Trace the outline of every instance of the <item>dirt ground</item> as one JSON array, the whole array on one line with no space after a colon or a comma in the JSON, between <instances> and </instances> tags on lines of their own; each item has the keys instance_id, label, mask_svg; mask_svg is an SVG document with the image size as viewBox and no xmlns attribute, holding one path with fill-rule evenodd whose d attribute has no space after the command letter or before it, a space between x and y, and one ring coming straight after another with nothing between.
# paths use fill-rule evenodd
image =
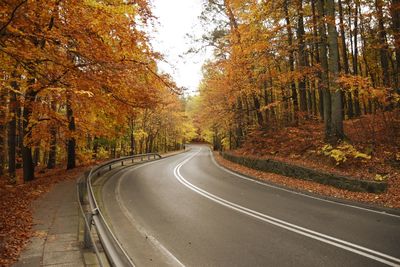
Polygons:
<instances>
[{"instance_id":1,"label":"dirt ground","mask_svg":"<svg viewBox=\"0 0 400 267\"><path fill-rule=\"evenodd\" d=\"M36 174L36 180L24 184L19 178L16 184L10 184L6 177L0 177L0 266L9 266L16 261L20 253L27 243L30 237L36 234L32 229L33 222L31 206L32 202L51 189L56 183L69 179L77 179L78 175L88 169L88 165L67 171L63 168L59 168L50 170L40 171ZM21 177L20 169L17 176Z\"/></svg>"}]
</instances>

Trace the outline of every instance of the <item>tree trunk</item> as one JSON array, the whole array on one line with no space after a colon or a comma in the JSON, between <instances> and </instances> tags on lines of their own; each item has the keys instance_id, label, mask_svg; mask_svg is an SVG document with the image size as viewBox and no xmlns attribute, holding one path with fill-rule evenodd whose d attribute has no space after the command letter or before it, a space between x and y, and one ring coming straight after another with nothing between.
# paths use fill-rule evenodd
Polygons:
<instances>
[{"instance_id":1,"label":"tree trunk","mask_svg":"<svg viewBox=\"0 0 400 267\"><path fill-rule=\"evenodd\" d=\"M263 86L263 97L265 106L267 106L270 102L269 103L268 90L268 81L264 81ZM264 124L267 128L269 124L269 109L266 109L264 112Z\"/></svg>"},{"instance_id":2,"label":"tree trunk","mask_svg":"<svg viewBox=\"0 0 400 267\"><path fill-rule=\"evenodd\" d=\"M164 132L164 136L163 140L164 146L164 150L163 150L165 154L168 150L167 141L167 130L165 127Z\"/></svg>"},{"instance_id":3,"label":"tree trunk","mask_svg":"<svg viewBox=\"0 0 400 267\"><path fill-rule=\"evenodd\" d=\"M339 0L338 4L339 10L340 25L341 41L342 50L343 66L345 74L349 74L350 72L348 58L346 41L344 25L342 1L340 0ZM352 118L354 116L353 105L352 94L351 92L347 92L347 114L348 118Z\"/></svg>"},{"instance_id":4,"label":"tree trunk","mask_svg":"<svg viewBox=\"0 0 400 267\"><path fill-rule=\"evenodd\" d=\"M380 58L383 77L383 86L388 87L390 87L390 82L388 52L388 46L386 42L386 32L384 27L383 14L383 4L382 0L377 0L375 1L376 7L376 11L378 23L378 39L380 47L379 52L380 50Z\"/></svg>"},{"instance_id":5,"label":"tree trunk","mask_svg":"<svg viewBox=\"0 0 400 267\"><path fill-rule=\"evenodd\" d=\"M135 151L135 143L134 134L132 130L131 129L130 138L130 155L134 155Z\"/></svg>"},{"instance_id":6,"label":"tree trunk","mask_svg":"<svg viewBox=\"0 0 400 267\"><path fill-rule=\"evenodd\" d=\"M116 158L116 141L114 141L111 146L111 156L112 158Z\"/></svg>"},{"instance_id":7,"label":"tree trunk","mask_svg":"<svg viewBox=\"0 0 400 267\"><path fill-rule=\"evenodd\" d=\"M297 0L298 2L297 8L298 10L297 36L298 40L298 44L299 64L299 69L300 73L304 73L304 69L307 65L306 61L306 57L304 37L305 34L303 16L303 9L302 0ZM306 81L304 76L303 75L300 79L299 83L300 103L300 110L303 112L307 112L307 102Z\"/></svg>"},{"instance_id":8,"label":"tree trunk","mask_svg":"<svg viewBox=\"0 0 400 267\"><path fill-rule=\"evenodd\" d=\"M399 93L400 95L400 77L399 79L400 71L400 0L392 0L391 9L392 22L392 26L395 43L395 49L396 61L394 75L394 84L396 89L397 87L397 93Z\"/></svg>"},{"instance_id":9,"label":"tree trunk","mask_svg":"<svg viewBox=\"0 0 400 267\"><path fill-rule=\"evenodd\" d=\"M241 144L242 139L244 135L243 130L243 122L242 117L243 119L243 113L242 102L240 97L237 97L237 113L235 117L236 119L236 126L237 124L236 131L236 148L240 146Z\"/></svg>"},{"instance_id":10,"label":"tree trunk","mask_svg":"<svg viewBox=\"0 0 400 267\"><path fill-rule=\"evenodd\" d=\"M361 8L359 4L358 8L358 12L360 21L360 32L362 43L362 53L365 69L365 76L369 76L371 78L372 84L373 87L376 88L378 84L372 72L366 55L367 53L367 41L366 43L367 38L365 33L364 24L364 19L361 12ZM360 65L359 63L360 75L362 75L361 63Z\"/></svg>"},{"instance_id":11,"label":"tree trunk","mask_svg":"<svg viewBox=\"0 0 400 267\"><path fill-rule=\"evenodd\" d=\"M40 150L39 146L36 146L33 151L33 159L34 165L35 167L39 165L40 161Z\"/></svg>"},{"instance_id":12,"label":"tree trunk","mask_svg":"<svg viewBox=\"0 0 400 267\"><path fill-rule=\"evenodd\" d=\"M54 121L53 123L50 127L50 131L49 129L50 135L50 147L49 151L48 156L47 168L50 169L54 168L56 165L56 159L57 139L57 128L55 124L54 126ZM55 101L52 101L51 104L51 108L55 113L57 106Z\"/></svg>"},{"instance_id":13,"label":"tree trunk","mask_svg":"<svg viewBox=\"0 0 400 267\"><path fill-rule=\"evenodd\" d=\"M330 21L328 24L328 36L329 58L329 67L330 77L329 82L331 94L331 102L332 106L331 115L331 122L332 124L331 129L332 131L330 136L327 136L329 142L334 144L337 143L344 138L343 125L343 109L342 96L341 91L337 83L338 73L339 75L339 65L338 42L338 35L334 21L335 21L335 7L334 0L327 0L326 3L327 16L330 17Z\"/></svg>"},{"instance_id":14,"label":"tree trunk","mask_svg":"<svg viewBox=\"0 0 400 267\"><path fill-rule=\"evenodd\" d=\"M130 155L134 155L135 153L135 145L134 128L134 120L133 118L129 118L129 123L130 139Z\"/></svg>"},{"instance_id":15,"label":"tree trunk","mask_svg":"<svg viewBox=\"0 0 400 267\"><path fill-rule=\"evenodd\" d=\"M16 172L16 150L17 144L16 140L17 132L17 99L15 91L10 91L9 108L9 113L12 115L8 123L8 171L11 182L15 182ZM11 86L14 90L18 90L19 86L16 81L12 81Z\"/></svg>"},{"instance_id":16,"label":"tree trunk","mask_svg":"<svg viewBox=\"0 0 400 267\"><path fill-rule=\"evenodd\" d=\"M16 154L17 152L17 158L22 158L22 154L24 138L23 119L22 110L21 105L20 107L19 102L16 102L17 125L17 149ZM16 164L17 169L20 168L22 168L22 163L21 161L17 161Z\"/></svg>"},{"instance_id":17,"label":"tree trunk","mask_svg":"<svg viewBox=\"0 0 400 267\"><path fill-rule=\"evenodd\" d=\"M261 128L263 128L263 117L261 112L260 109L261 108L259 100L257 96L253 93L252 96L254 103L256 114L258 126Z\"/></svg>"},{"instance_id":18,"label":"tree trunk","mask_svg":"<svg viewBox=\"0 0 400 267\"><path fill-rule=\"evenodd\" d=\"M72 169L76 167L76 153L75 149L76 145L76 141L74 137L72 136L68 138L67 147L67 170ZM67 104L67 112L68 128L71 135L74 135L75 130L76 130L74 117L72 108L71 103L70 96L68 96L66 106Z\"/></svg>"},{"instance_id":19,"label":"tree trunk","mask_svg":"<svg viewBox=\"0 0 400 267\"><path fill-rule=\"evenodd\" d=\"M1 105L0 108L0 176L4 175L5 170L6 156L5 150L6 152L6 112L7 106L5 105ZM4 88L0 88L0 103L6 103L7 92Z\"/></svg>"},{"instance_id":20,"label":"tree trunk","mask_svg":"<svg viewBox=\"0 0 400 267\"><path fill-rule=\"evenodd\" d=\"M317 109L318 111L317 107L318 101L317 103L316 90L318 89L314 88L316 89L312 90L312 96L313 110L313 114L316 118L317 116ZM315 85L315 82L314 83Z\"/></svg>"},{"instance_id":21,"label":"tree trunk","mask_svg":"<svg viewBox=\"0 0 400 267\"><path fill-rule=\"evenodd\" d=\"M353 75L358 75L358 17L359 5L359 0L355 0L356 6L355 5L354 23L354 37L353 35L354 41L354 45L353 66ZM357 89L354 92L354 114L357 118L361 115L361 111L360 104L359 93Z\"/></svg>"},{"instance_id":22,"label":"tree trunk","mask_svg":"<svg viewBox=\"0 0 400 267\"><path fill-rule=\"evenodd\" d=\"M315 54L315 58L317 63L322 65L321 60L320 52L321 52L319 39L318 35L318 31L325 27L323 25L318 27L318 25L322 22L319 22L319 16L317 16L316 11L316 7L315 3L319 1L320 0L313 0L311 1L312 7L312 12L313 30L314 44ZM323 90L321 87L321 83L319 82L317 83L318 89L318 99L319 97L318 105L320 117L323 121L324 119L324 103ZM322 80L321 72L318 72L318 76L319 80ZM325 49L326 51L326 46Z\"/></svg>"},{"instance_id":23,"label":"tree trunk","mask_svg":"<svg viewBox=\"0 0 400 267\"><path fill-rule=\"evenodd\" d=\"M25 99L23 113L23 136L24 140L22 148L23 173L24 181L30 181L35 179L34 173L35 167L32 156L32 150L31 146L26 141L30 141L31 133L31 129L29 123L30 123L30 119L32 112L32 106L35 100L37 92L32 89L33 88L29 88L25 95ZM34 84L34 81L29 82Z\"/></svg>"},{"instance_id":24,"label":"tree trunk","mask_svg":"<svg viewBox=\"0 0 400 267\"><path fill-rule=\"evenodd\" d=\"M312 81L308 81L308 86L309 84L307 91L306 89L307 95L307 105L308 109L307 109L310 114L313 114L312 96L312 92L310 91L314 91L312 87L311 88L312 84Z\"/></svg>"},{"instance_id":25,"label":"tree trunk","mask_svg":"<svg viewBox=\"0 0 400 267\"><path fill-rule=\"evenodd\" d=\"M154 152L154 145L156 137L155 133L154 135L152 135L150 136L149 145L149 152L147 153L150 153Z\"/></svg>"},{"instance_id":26,"label":"tree trunk","mask_svg":"<svg viewBox=\"0 0 400 267\"><path fill-rule=\"evenodd\" d=\"M325 15L324 8L324 0L317 0L318 20L318 29L320 37L319 48L319 52L322 70L321 73L321 85L323 97L323 102L324 124L325 140L328 140L332 134L331 123L331 95L329 90L328 79L328 60L327 56L328 52L327 49L327 45L326 28L323 19Z\"/></svg>"},{"instance_id":27,"label":"tree trunk","mask_svg":"<svg viewBox=\"0 0 400 267\"><path fill-rule=\"evenodd\" d=\"M92 159L97 159L98 150L99 144L98 138L96 135L93 139L92 157Z\"/></svg>"},{"instance_id":28,"label":"tree trunk","mask_svg":"<svg viewBox=\"0 0 400 267\"><path fill-rule=\"evenodd\" d=\"M126 156L125 155L125 147L124 142L121 138L120 143L120 152L118 157Z\"/></svg>"},{"instance_id":29,"label":"tree trunk","mask_svg":"<svg viewBox=\"0 0 400 267\"><path fill-rule=\"evenodd\" d=\"M55 126L51 126L50 131L50 148L48 156L47 168L49 169L53 169L56 165L56 157L57 139L57 130Z\"/></svg>"},{"instance_id":30,"label":"tree trunk","mask_svg":"<svg viewBox=\"0 0 400 267\"><path fill-rule=\"evenodd\" d=\"M288 34L288 38L289 60L289 67L292 74L294 71L294 65L293 44L293 35L291 27L290 17L288 9L289 4L288 1L290 0L284 0L284 6L283 4L285 15L286 25L286 29ZM291 88L291 92L292 96L291 96L293 104L293 116L295 124L297 124L298 120L298 116L297 118L299 108L298 103L298 99L295 81L293 79L290 86Z\"/></svg>"},{"instance_id":31,"label":"tree trunk","mask_svg":"<svg viewBox=\"0 0 400 267\"><path fill-rule=\"evenodd\" d=\"M342 1L340 0L338 2L339 13L340 25L340 27L341 43L343 63L343 67L345 74L349 74L349 67L348 58L346 41L344 23L343 16L343 12Z\"/></svg>"},{"instance_id":32,"label":"tree trunk","mask_svg":"<svg viewBox=\"0 0 400 267\"><path fill-rule=\"evenodd\" d=\"M145 153L149 153L149 140L151 135L150 135L146 138L145 145Z\"/></svg>"},{"instance_id":33,"label":"tree trunk","mask_svg":"<svg viewBox=\"0 0 400 267\"><path fill-rule=\"evenodd\" d=\"M49 151L44 150L43 153L43 164L47 166L48 163Z\"/></svg>"}]
</instances>

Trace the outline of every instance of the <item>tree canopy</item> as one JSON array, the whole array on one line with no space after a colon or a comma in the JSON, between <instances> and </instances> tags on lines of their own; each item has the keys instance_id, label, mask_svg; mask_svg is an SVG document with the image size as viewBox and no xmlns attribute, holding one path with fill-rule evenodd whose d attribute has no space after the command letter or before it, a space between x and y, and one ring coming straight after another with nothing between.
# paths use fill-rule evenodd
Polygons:
<instances>
[{"instance_id":1,"label":"tree canopy","mask_svg":"<svg viewBox=\"0 0 400 267\"><path fill-rule=\"evenodd\" d=\"M45 163L50 169L58 163L66 162L68 168L73 168L76 161L83 162L89 159L98 157L99 150L106 150L113 156L129 153L141 153L176 148L184 139L190 129L182 123L184 119L184 104L181 100L182 89L178 88L170 76L162 73L157 68L157 60L162 60L162 56L152 49L146 29L155 20L148 1L137 0L131 1L96 1L92 0L78 1L23 1L2 1L0 22L1 98L1 170L7 165L11 176L15 177L15 166L23 163L25 180L34 179L34 166ZM7 146L8 156L3 154Z\"/></svg>"},{"instance_id":2,"label":"tree canopy","mask_svg":"<svg viewBox=\"0 0 400 267\"><path fill-rule=\"evenodd\" d=\"M213 47L214 57L203 67L204 76L200 89L200 103L198 111L204 128L211 132L215 147L235 148L241 145L246 136L255 129L272 130L301 124L309 120L324 120L325 141L334 145L347 138L343 126L343 121L364 115L399 110L399 69L400 65L399 26L399 1L377 0L372 1L360 0L289 0L267 1L235 0L206 1L205 2L202 18L205 25L213 25L202 39L205 45Z\"/></svg>"}]
</instances>

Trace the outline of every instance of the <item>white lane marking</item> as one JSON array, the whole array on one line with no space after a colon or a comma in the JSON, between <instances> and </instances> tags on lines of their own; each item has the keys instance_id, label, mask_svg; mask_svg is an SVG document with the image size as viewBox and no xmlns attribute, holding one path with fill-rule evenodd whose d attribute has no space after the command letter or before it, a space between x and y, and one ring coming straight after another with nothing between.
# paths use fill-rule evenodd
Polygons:
<instances>
[{"instance_id":1,"label":"white lane marking","mask_svg":"<svg viewBox=\"0 0 400 267\"><path fill-rule=\"evenodd\" d=\"M120 190L122 181L124 178L126 174L125 174L120 177L120 178L115 189L115 193L117 202L123 213L127 218L136 228L142 235L147 237L148 239L156 249L157 249L165 256L175 263L176 266L185 266L182 262L177 259L168 249L153 236L148 233L142 226L138 224L124 204L121 198ZM156 160L158 161L153 161L148 163L142 164L136 167L129 169L129 172L133 171L148 165L153 164L160 161L161 160Z\"/></svg>"},{"instance_id":2,"label":"white lane marking","mask_svg":"<svg viewBox=\"0 0 400 267\"><path fill-rule=\"evenodd\" d=\"M348 204L338 202L317 197L308 195L300 192L298 192L269 184L249 178L245 176L230 170L222 166L218 163L216 161L213 154L212 154L211 150L209 150L211 157L212 160L215 165L224 171L229 173L242 179L250 181L264 186L269 187L276 189L294 194L299 195L313 199L335 204L339 205L353 208L370 212L393 217L400 218L400 215L399 215L388 213L384 211L379 211Z\"/></svg>"},{"instance_id":3,"label":"white lane marking","mask_svg":"<svg viewBox=\"0 0 400 267\"><path fill-rule=\"evenodd\" d=\"M391 266L400 266L400 259L394 257L386 254L357 245L347 241L343 240L311 230L264 214L244 207L214 195L188 182L180 173L180 168L199 153L201 149L177 165L174 169L174 174L178 181L188 188L210 200L239 212L260 220L274 225L299 234L343 249Z\"/></svg>"}]
</instances>

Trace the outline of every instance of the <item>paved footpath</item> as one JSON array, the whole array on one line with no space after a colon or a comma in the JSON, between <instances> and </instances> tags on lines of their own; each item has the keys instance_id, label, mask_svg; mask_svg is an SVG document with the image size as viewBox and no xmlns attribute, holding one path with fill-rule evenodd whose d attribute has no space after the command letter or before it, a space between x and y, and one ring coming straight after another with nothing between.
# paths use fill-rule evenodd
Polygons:
<instances>
[{"instance_id":1,"label":"paved footpath","mask_svg":"<svg viewBox=\"0 0 400 267\"><path fill-rule=\"evenodd\" d=\"M47 193L41 198L37 200L33 203L34 217L34 229L37 235L30 240L30 242L20 256L19 261L13 265L14 267L37 266L69 266L73 267L88 266L84 264L82 245L79 239L79 214L75 181L64 181L54 186L51 191Z\"/></svg>"}]
</instances>

